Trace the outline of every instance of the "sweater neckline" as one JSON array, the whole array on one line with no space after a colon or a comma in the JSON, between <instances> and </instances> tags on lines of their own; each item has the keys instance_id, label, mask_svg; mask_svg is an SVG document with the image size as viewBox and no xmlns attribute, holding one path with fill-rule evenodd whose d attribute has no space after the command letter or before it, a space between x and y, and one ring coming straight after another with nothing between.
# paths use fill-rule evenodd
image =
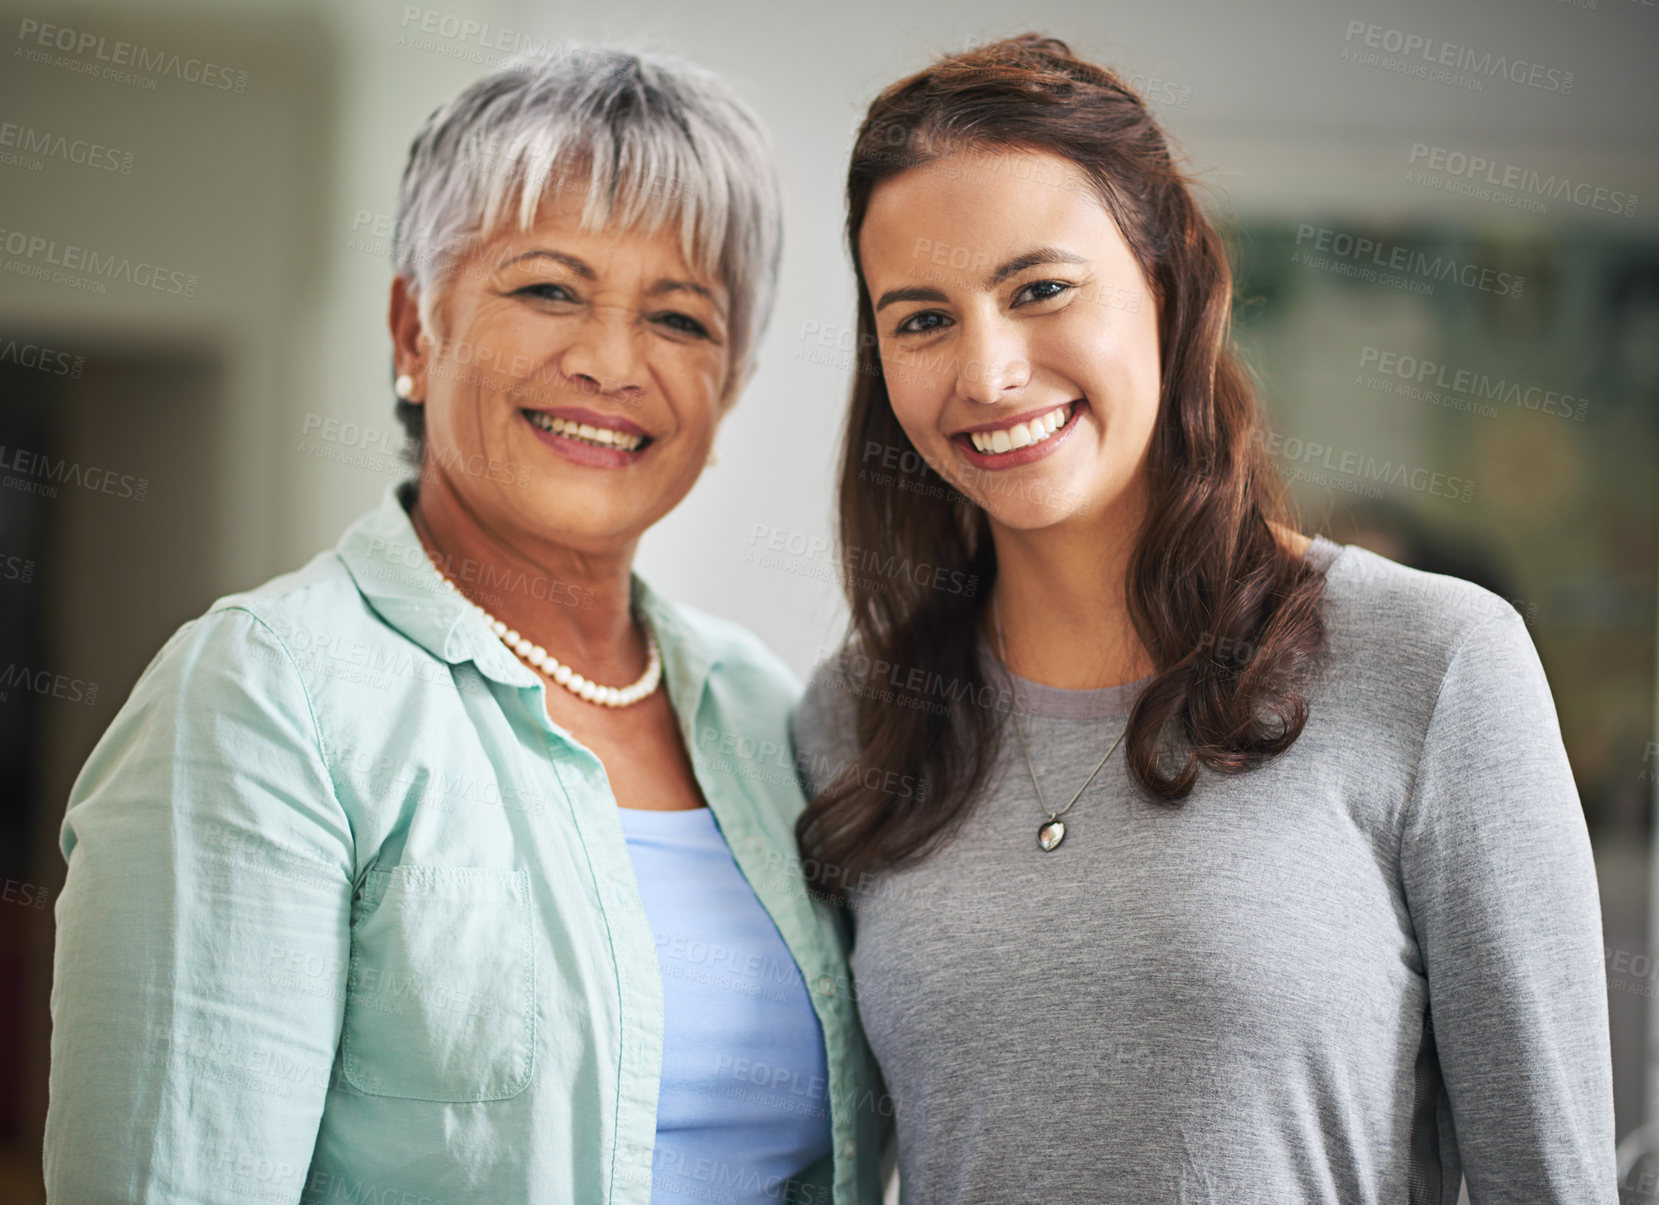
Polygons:
<instances>
[{"instance_id":1,"label":"sweater neckline","mask_svg":"<svg viewBox=\"0 0 1659 1205\"><path fill-rule=\"evenodd\" d=\"M1129 682L1098 688L1074 689L1051 686L1013 674L1004 667L982 635L978 639L978 653L981 669L990 685L999 692L999 707L1016 707L1021 715L1063 720L1090 720L1127 717L1142 689L1152 680L1152 674ZM1302 557L1321 572L1328 572L1336 560L1350 545L1336 543L1323 535L1315 534Z\"/></svg>"}]
</instances>

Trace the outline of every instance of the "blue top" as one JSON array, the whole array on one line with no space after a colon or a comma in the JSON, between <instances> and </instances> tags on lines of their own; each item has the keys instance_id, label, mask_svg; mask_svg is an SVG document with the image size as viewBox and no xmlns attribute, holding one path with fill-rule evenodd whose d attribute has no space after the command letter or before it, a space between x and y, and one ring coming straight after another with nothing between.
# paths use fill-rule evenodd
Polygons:
<instances>
[{"instance_id":1,"label":"blue top","mask_svg":"<svg viewBox=\"0 0 1659 1205\"><path fill-rule=\"evenodd\" d=\"M779 1185L831 1151L831 1118L824 1039L804 980L777 928L739 868L710 808L672 811L617 809L645 909L652 928L662 977L664 1026L651 1197L657 1205L699 1199L777 1205Z\"/></svg>"}]
</instances>

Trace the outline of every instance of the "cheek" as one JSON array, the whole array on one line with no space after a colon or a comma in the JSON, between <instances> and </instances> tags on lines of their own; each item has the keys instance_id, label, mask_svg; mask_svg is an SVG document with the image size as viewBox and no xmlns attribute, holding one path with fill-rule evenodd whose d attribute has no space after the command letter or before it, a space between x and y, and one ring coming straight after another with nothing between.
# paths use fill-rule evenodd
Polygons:
<instances>
[{"instance_id":1,"label":"cheek","mask_svg":"<svg viewBox=\"0 0 1659 1205\"><path fill-rule=\"evenodd\" d=\"M668 407L674 415L679 434L701 442L712 440L714 428L722 413L722 394L727 378L725 349L670 347L657 354L651 367L652 375L664 384Z\"/></svg>"},{"instance_id":2,"label":"cheek","mask_svg":"<svg viewBox=\"0 0 1659 1205\"><path fill-rule=\"evenodd\" d=\"M889 393L890 403L895 417L912 444L921 449L926 449L931 444L944 441L937 430L938 407L927 404L925 398L912 391L902 390L894 394L890 386Z\"/></svg>"},{"instance_id":3,"label":"cheek","mask_svg":"<svg viewBox=\"0 0 1659 1205\"><path fill-rule=\"evenodd\" d=\"M546 361L551 351L546 338L534 339L519 316L484 308L470 315L471 321L447 331L440 355L432 361L431 373L443 386L457 412L457 418L464 422L470 412L486 426L493 424L488 412L511 410L499 404L504 395L516 397L545 378L538 376L538 366Z\"/></svg>"},{"instance_id":4,"label":"cheek","mask_svg":"<svg viewBox=\"0 0 1659 1205\"><path fill-rule=\"evenodd\" d=\"M915 445L922 446L929 441L943 441L944 437L938 433L937 426L948 382L937 374L924 369L921 358L901 350L892 354L883 348L881 363L889 400L895 416Z\"/></svg>"},{"instance_id":5,"label":"cheek","mask_svg":"<svg viewBox=\"0 0 1659 1205\"><path fill-rule=\"evenodd\" d=\"M1155 308L1149 306L1139 315L1135 330L1136 359L1141 377L1150 381L1152 390L1156 395L1161 369L1161 357L1160 336Z\"/></svg>"},{"instance_id":6,"label":"cheek","mask_svg":"<svg viewBox=\"0 0 1659 1205\"><path fill-rule=\"evenodd\" d=\"M1091 401L1126 415L1135 415L1148 407L1157 408L1160 372L1156 326L1137 317L1133 322L1081 323L1050 349L1059 368L1086 389L1092 389Z\"/></svg>"},{"instance_id":7,"label":"cheek","mask_svg":"<svg viewBox=\"0 0 1659 1205\"><path fill-rule=\"evenodd\" d=\"M471 356L473 375L488 388L503 391L529 392L530 400L556 403L559 383L557 368L572 339L575 326L515 310L497 315L495 320L476 328L474 340L465 353Z\"/></svg>"}]
</instances>

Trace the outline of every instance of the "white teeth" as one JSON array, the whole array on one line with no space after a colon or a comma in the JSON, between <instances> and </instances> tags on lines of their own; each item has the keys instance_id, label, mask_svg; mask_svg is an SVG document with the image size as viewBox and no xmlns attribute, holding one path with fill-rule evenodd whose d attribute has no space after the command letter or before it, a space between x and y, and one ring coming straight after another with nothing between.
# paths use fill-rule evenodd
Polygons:
<instances>
[{"instance_id":1,"label":"white teeth","mask_svg":"<svg viewBox=\"0 0 1659 1205\"><path fill-rule=\"evenodd\" d=\"M1069 419L1072 404L1068 403L1040 417L990 432L970 432L970 440L976 450L984 454L999 454L1045 441Z\"/></svg>"},{"instance_id":2,"label":"white teeth","mask_svg":"<svg viewBox=\"0 0 1659 1205\"><path fill-rule=\"evenodd\" d=\"M531 421L540 428L569 439L602 447L612 447L627 451L637 450L643 437L611 428L583 424L541 412L533 412L530 416Z\"/></svg>"}]
</instances>

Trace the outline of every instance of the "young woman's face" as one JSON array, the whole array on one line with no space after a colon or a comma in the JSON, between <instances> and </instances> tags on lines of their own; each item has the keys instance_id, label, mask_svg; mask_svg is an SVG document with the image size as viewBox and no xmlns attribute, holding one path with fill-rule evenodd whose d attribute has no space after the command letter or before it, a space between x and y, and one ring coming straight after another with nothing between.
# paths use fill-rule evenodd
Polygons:
<instances>
[{"instance_id":1,"label":"young woman's face","mask_svg":"<svg viewBox=\"0 0 1659 1205\"><path fill-rule=\"evenodd\" d=\"M1157 303L1115 222L1071 161L1040 150L959 153L890 178L874 188L859 240L860 262L873 306L883 372L895 415L916 448L935 469L1006 528L1030 530L1075 520L1138 521L1144 494L1143 467L1158 407L1160 380Z\"/></svg>"},{"instance_id":2,"label":"young woman's face","mask_svg":"<svg viewBox=\"0 0 1659 1205\"><path fill-rule=\"evenodd\" d=\"M439 304L446 338L426 345L420 384L426 412L426 471L444 475L472 510L498 530L518 531L584 551L605 552L636 538L683 499L706 464L717 426L731 399L727 290L685 264L671 223L650 236L632 230L582 230L577 221L577 199L552 199L529 231L511 229L469 254Z\"/></svg>"}]
</instances>

